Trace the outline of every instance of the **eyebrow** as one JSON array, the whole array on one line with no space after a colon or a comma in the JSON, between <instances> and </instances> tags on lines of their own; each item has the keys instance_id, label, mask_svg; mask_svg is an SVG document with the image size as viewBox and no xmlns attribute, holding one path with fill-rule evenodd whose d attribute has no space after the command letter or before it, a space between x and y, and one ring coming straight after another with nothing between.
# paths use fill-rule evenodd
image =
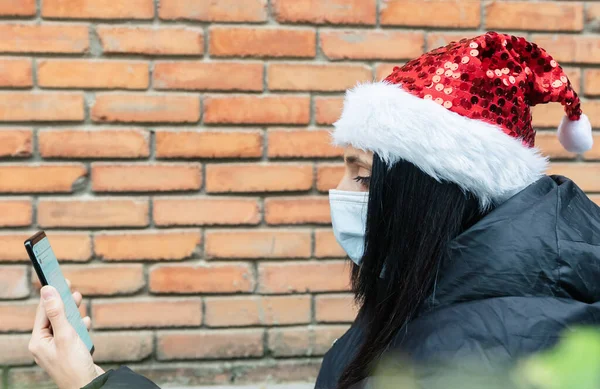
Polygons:
<instances>
[{"instance_id":1,"label":"eyebrow","mask_svg":"<svg viewBox=\"0 0 600 389\"><path fill-rule=\"evenodd\" d=\"M355 155L348 155L350 156L345 156L345 159L346 163L353 164L361 164L365 166L365 167L369 167L370 165L367 161Z\"/></svg>"}]
</instances>

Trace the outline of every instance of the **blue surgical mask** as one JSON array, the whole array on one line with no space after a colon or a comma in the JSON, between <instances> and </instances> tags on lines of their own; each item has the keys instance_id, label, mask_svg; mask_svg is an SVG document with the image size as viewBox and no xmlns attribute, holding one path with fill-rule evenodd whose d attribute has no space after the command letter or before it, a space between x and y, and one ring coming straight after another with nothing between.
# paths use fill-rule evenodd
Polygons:
<instances>
[{"instance_id":1,"label":"blue surgical mask","mask_svg":"<svg viewBox=\"0 0 600 389\"><path fill-rule=\"evenodd\" d=\"M358 192L350 191L330 190L329 195L330 207L333 231L337 241L353 262L359 265L363 257L365 237L367 209L368 205L368 192Z\"/></svg>"}]
</instances>

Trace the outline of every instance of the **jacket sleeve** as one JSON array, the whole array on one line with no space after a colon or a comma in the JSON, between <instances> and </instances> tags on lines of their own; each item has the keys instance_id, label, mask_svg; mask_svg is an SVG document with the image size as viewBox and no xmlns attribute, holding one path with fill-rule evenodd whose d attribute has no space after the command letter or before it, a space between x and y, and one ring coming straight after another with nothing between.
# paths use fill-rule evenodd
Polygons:
<instances>
[{"instance_id":1,"label":"jacket sleeve","mask_svg":"<svg viewBox=\"0 0 600 389\"><path fill-rule=\"evenodd\" d=\"M110 370L95 379L83 388L81 389L123 389L127 388L134 389L160 389L158 386L148 379L134 372L126 366L122 366L116 370Z\"/></svg>"}]
</instances>

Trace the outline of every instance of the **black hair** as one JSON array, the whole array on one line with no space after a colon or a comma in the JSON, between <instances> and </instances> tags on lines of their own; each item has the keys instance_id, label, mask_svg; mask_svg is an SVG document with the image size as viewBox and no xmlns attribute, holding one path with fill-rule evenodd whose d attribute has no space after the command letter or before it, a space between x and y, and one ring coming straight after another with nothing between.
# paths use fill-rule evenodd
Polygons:
<instances>
[{"instance_id":1,"label":"black hair","mask_svg":"<svg viewBox=\"0 0 600 389\"><path fill-rule=\"evenodd\" d=\"M484 216L477 199L471 193L466 193L456 184L437 181L409 162L399 161L390 167L375 154L369 187L369 195L365 239L365 248L361 266L354 266L352 273L352 285L359 308L359 314L364 332L364 338L352 361L346 366L338 382L338 389L346 389L370 375L383 352L400 329L415 316L424 301L430 294L437 275L437 269L446 256L449 242Z\"/></svg>"}]
</instances>

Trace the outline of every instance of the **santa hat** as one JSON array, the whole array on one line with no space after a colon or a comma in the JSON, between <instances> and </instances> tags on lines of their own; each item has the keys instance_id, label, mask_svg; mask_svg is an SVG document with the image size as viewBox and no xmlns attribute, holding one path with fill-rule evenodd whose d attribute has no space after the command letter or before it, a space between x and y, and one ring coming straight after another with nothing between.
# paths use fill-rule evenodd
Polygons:
<instances>
[{"instance_id":1,"label":"santa hat","mask_svg":"<svg viewBox=\"0 0 600 389\"><path fill-rule=\"evenodd\" d=\"M558 129L558 137L562 145L571 152L582 152L591 148L593 143L590 121L582 113L579 99L562 69L545 50L523 38L492 32L484 35L455 42L427 53L401 67L395 67L392 73L381 82L358 85L347 92L341 117L334 125L333 139L335 144L375 152L390 166L398 160L409 161L437 180L455 183L479 198L482 208L501 203L539 179L547 170L547 161L534 146L535 132L533 128L530 107L541 103L558 102L564 105L566 115Z\"/></svg>"}]
</instances>

